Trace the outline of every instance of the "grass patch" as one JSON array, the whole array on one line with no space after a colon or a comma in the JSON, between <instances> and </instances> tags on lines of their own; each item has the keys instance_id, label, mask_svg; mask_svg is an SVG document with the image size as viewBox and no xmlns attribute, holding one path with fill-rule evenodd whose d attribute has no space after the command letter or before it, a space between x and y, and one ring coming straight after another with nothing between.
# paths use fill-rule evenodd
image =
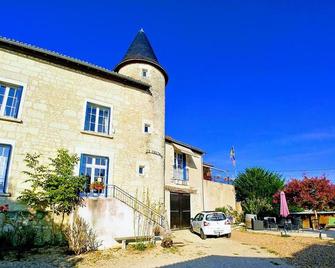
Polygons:
<instances>
[{"instance_id":1,"label":"grass patch","mask_svg":"<svg viewBox=\"0 0 335 268\"><path fill-rule=\"evenodd\" d=\"M164 248L163 251L165 253L178 254L179 252L179 251L178 247L173 246L169 248Z\"/></svg>"},{"instance_id":2,"label":"grass patch","mask_svg":"<svg viewBox=\"0 0 335 268\"><path fill-rule=\"evenodd\" d=\"M253 250L257 250L257 248L253 247L250 248Z\"/></svg>"},{"instance_id":3,"label":"grass patch","mask_svg":"<svg viewBox=\"0 0 335 268\"><path fill-rule=\"evenodd\" d=\"M133 248L133 250L142 252L148 249L151 249L155 247L155 244L150 242L146 242L140 241L141 242L137 242L131 245L130 246L132 250Z\"/></svg>"},{"instance_id":4,"label":"grass patch","mask_svg":"<svg viewBox=\"0 0 335 268\"><path fill-rule=\"evenodd\" d=\"M238 256L236 255L240 255L237 253L233 253L233 255Z\"/></svg>"}]
</instances>

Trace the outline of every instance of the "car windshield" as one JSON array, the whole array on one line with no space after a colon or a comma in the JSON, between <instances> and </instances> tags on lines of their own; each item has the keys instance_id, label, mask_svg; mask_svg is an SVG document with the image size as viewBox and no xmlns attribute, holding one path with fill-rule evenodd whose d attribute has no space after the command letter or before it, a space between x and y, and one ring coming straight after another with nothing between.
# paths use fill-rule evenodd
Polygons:
<instances>
[{"instance_id":1,"label":"car windshield","mask_svg":"<svg viewBox=\"0 0 335 268\"><path fill-rule=\"evenodd\" d=\"M222 221L226 219L225 215L221 213L211 213L213 214L209 214L206 216L206 220L209 221Z\"/></svg>"}]
</instances>

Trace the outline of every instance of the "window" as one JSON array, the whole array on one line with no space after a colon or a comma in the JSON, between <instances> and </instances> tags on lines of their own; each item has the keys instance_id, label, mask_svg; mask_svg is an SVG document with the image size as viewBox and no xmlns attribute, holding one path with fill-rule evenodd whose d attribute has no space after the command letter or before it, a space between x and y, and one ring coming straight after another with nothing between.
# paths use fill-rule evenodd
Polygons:
<instances>
[{"instance_id":1,"label":"window","mask_svg":"<svg viewBox=\"0 0 335 268\"><path fill-rule=\"evenodd\" d=\"M145 166L141 165L140 165L138 169L139 176L140 175L144 175L145 170Z\"/></svg>"},{"instance_id":2,"label":"window","mask_svg":"<svg viewBox=\"0 0 335 268\"><path fill-rule=\"evenodd\" d=\"M145 123L144 126L144 133L151 133L150 126L151 128L150 124Z\"/></svg>"},{"instance_id":3,"label":"window","mask_svg":"<svg viewBox=\"0 0 335 268\"><path fill-rule=\"evenodd\" d=\"M0 82L0 116L6 116L16 118L18 117L18 113L20 105L23 88L22 86L17 86L6 84Z\"/></svg>"},{"instance_id":4,"label":"window","mask_svg":"<svg viewBox=\"0 0 335 268\"><path fill-rule=\"evenodd\" d=\"M203 214L199 213L199 215L198 213L194 219L196 221L202 221L204 216Z\"/></svg>"},{"instance_id":5,"label":"window","mask_svg":"<svg viewBox=\"0 0 335 268\"><path fill-rule=\"evenodd\" d=\"M222 221L226 219L225 215L222 213L212 213L214 214L209 214L206 216L206 220L209 221Z\"/></svg>"},{"instance_id":6,"label":"window","mask_svg":"<svg viewBox=\"0 0 335 268\"><path fill-rule=\"evenodd\" d=\"M110 122L110 108L102 106L97 105L87 102L84 130L89 131L102 133L107 134L109 134Z\"/></svg>"},{"instance_id":7,"label":"window","mask_svg":"<svg viewBox=\"0 0 335 268\"><path fill-rule=\"evenodd\" d=\"M147 78L148 76L148 70L146 69L142 69L142 76L143 78Z\"/></svg>"},{"instance_id":8,"label":"window","mask_svg":"<svg viewBox=\"0 0 335 268\"><path fill-rule=\"evenodd\" d=\"M7 180L9 163L11 151L11 145L1 144L0 145L0 193L5 193L6 189Z\"/></svg>"},{"instance_id":9,"label":"window","mask_svg":"<svg viewBox=\"0 0 335 268\"><path fill-rule=\"evenodd\" d=\"M80 175L85 176L86 180L85 192L87 193L91 192L96 193L104 193L105 187L108 182L108 158L100 156L95 156L83 154L81 157L80 168Z\"/></svg>"},{"instance_id":10,"label":"window","mask_svg":"<svg viewBox=\"0 0 335 268\"><path fill-rule=\"evenodd\" d=\"M186 171L186 155L183 153L175 152L174 157L174 178L176 179L183 180L187 180Z\"/></svg>"}]
</instances>

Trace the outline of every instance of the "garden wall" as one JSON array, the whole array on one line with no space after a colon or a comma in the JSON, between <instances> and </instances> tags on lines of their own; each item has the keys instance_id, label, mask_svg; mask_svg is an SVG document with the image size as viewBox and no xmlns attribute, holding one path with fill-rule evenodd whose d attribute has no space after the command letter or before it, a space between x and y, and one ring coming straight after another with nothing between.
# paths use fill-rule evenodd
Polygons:
<instances>
[{"instance_id":1,"label":"garden wall","mask_svg":"<svg viewBox=\"0 0 335 268\"><path fill-rule=\"evenodd\" d=\"M204 210L215 210L215 208L221 207L225 207L229 206L233 208L234 210L238 207L236 207L235 188L233 185L224 184L216 182L211 181L203 180L204 192Z\"/></svg>"}]
</instances>

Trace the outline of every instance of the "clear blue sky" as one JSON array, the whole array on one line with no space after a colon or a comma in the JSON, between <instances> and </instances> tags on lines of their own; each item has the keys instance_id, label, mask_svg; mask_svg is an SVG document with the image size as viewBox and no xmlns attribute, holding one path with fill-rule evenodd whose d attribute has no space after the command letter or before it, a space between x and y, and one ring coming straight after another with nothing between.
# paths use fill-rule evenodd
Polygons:
<instances>
[{"instance_id":1,"label":"clear blue sky","mask_svg":"<svg viewBox=\"0 0 335 268\"><path fill-rule=\"evenodd\" d=\"M335 166L335 1L267 1L240 1L236 0L214 1L178 1L174 0L150 1L64 1L31 1L5 1L1 4L0 35L37 45L112 69L123 56L137 31L143 26L161 63L170 75L167 91L166 134L204 149L207 153L206 160L222 168L230 169L229 148L235 145L238 170L252 166L260 166L277 171L323 169L323 171L307 172L316 175L325 173L334 178L335 171L325 171ZM302 171L283 173L287 176L301 176Z\"/></svg>"}]
</instances>

